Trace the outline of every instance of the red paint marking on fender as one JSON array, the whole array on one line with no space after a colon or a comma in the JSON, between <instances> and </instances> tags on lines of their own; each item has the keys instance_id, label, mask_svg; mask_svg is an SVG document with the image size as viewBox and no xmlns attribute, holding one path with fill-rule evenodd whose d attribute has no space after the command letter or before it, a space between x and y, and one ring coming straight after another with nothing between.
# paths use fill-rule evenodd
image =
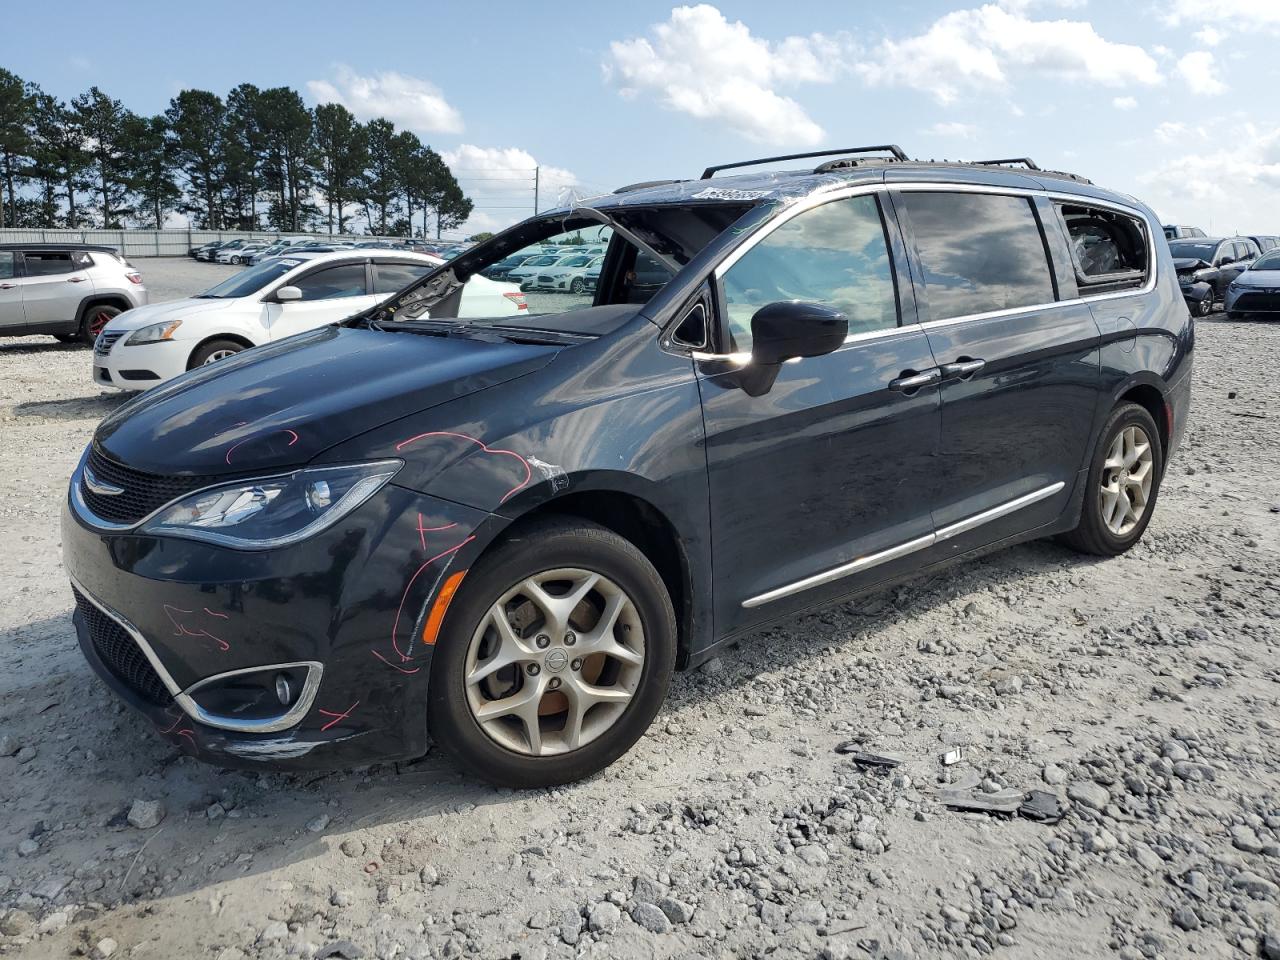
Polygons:
<instances>
[{"instance_id":1,"label":"red paint marking on fender","mask_svg":"<svg viewBox=\"0 0 1280 960\"><path fill-rule=\"evenodd\" d=\"M437 532L447 530L457 526L456 522L436 527L424 527L422 514L418 513L417 531L419 532L422 549L426 551L426 539L425 534L429 532Z\"/></svg>"},{"instance_id":2,"label":"red paint marking on fender","mask_svg":"<svg viewBox=\"0 0 1280 960\"><path fill-rule=\"evenodd\" d=\"M397 632L403 609L410 591L417 578L435 561L455 552L476 538L472 535L455 545L440 553L421 564L408 581L404 590L393 626L391 637L393 647L403 662L410 662L412 657L404 653L398 646Z\"/></svg>"},{"instance_id":3,"label":"red paint marking on fender","mask_svg":"<svg viewBox=\"0 0 1280 960\"><path fill-rule=\"evenodd\" d=\"M321 732L326 731L342 721L349 718L354 709L359 705L360 701L358 700L343 712L334 712L320 708L316 709L318 713L333 718L321 727Z\"/></svg>"},{"instance_id":4,"label":"red paint marking on fender","mask_svg":"<svg viewBox=\"0 0 1280 960\"><path fill-rule=\"evenodd\" d=\"M420 672L421 668L417 667L410 669L406 669L393 663L385 658L379 651L371 649L371 653L376 657L389 666L403 674L412 675Z\"/></svg>"},{"instance_id":5,"label":"red paint marking on fender","mask_svg":"<svg viewBox=\"0 0 1280 960\"><path fill-rule=\"evenodd\" d=\"M516 459L524 467L525 477L521 482L509 490L499 501L499 506L529 483L532 477L532 468L527 460L519 454L511 450L496 448L491 448L478 439L464 434L445 431L435 431L416 435L397 444L395 448L398 451L411 444L423 439L441 436L464 440L477 445L485 452L490 454L508 456Z\"/></svg>"}]
</instances>

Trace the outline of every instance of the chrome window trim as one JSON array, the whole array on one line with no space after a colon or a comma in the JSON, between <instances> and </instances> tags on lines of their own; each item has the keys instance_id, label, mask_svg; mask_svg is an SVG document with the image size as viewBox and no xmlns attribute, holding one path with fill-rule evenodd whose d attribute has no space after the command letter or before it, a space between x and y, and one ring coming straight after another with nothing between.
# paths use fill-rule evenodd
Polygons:
<instances>
[{"instance_id":1,"label":"chrome window trim","mask_svg":"<svg viewBox=\"0 0 1280 960\"><path fill-rule=\"evenodd\" d=\"M925 535L872 554L865 555L844 564L759 594L742 601L741 607L750 609L851 575L928 548L1054 495L1064 489L1065 482L1060 481L1006 502Z\"/></svg>"},{"instance_id":2,"label":"chrome window trim","mask_svg":"<svg viewBox=\"0 0 1280 960\"><path fill-rule=\"evenodd\" d=\"M1146 229L1152 265L1146 282L1141 288L1084 296L1001 310L926 321L919 324L925 328L959 323L980 321L1081 305L1090 302L1145 295L1153 291L1158 281L1159 263L1149 242L1153 234L1150 220L1141 209L1120 202L1053 190L1006 186L925 181L908 181L897 183L868 183L816 192L786 207L722 258L711 270L712 282L719 283L724 275L737 261L774 231L797 216L826 203L863 195L891 192L955 192L1027 197L1043 197L1050 200L1108 208L1137 219Z\"/></svg>"},{"instance_id":3,"label":"chrome window trim","mask_svg":"<svg viewBox=\"0 0 1280 960\"><path fill-rule=\"evenodd\" d=\"M180 687L158 657L151 645L131 622L87 590L74 576L68 576L71 582L84 598L123 629L138 646L176 703L190 719L215 728L244 733L268 733L282 731L298 724L313 705L323 674L323 664L317 661L304 661L248 667L220 673L196 682L185 689ZM281 716L249 721L212 714L200 707L191 696L201 688L231 676L282 669L288 668L306 668L308 672L303 688L293 706Z\"/></svg>"}]
</instances>

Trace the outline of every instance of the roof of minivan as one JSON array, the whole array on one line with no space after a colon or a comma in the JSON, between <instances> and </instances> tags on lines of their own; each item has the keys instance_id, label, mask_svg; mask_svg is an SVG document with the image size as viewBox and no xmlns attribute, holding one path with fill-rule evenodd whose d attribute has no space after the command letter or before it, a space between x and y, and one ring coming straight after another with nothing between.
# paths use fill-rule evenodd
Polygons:
<instances>
[{"instance_id":1,"label":"roof of minivan","mask_svg":"<svg viewBox=\"0 0 1280 960\"><path fill-rule=\"evenodd\" d=\"M793 201L820 192L863 183L930 182L1001 186L1050 191L1143 206L1136 198L1104 189L1068 174L957 162L864 160L852 167L816 172L812 167L800 170L759 172L705 179L680 180L639 187L584 200L581 204L602 209L704 201L723 201L757 203Z\"/></svg>"}]
</instances>

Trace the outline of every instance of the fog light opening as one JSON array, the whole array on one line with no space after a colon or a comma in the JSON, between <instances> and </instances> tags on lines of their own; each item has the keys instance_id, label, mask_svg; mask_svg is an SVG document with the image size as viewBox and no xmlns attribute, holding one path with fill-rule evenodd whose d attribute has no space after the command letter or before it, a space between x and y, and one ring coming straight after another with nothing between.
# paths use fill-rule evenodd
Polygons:
<instances>
[{"instance_id":1,"label":"fog light opening","mask_svg":"<svg viewBox=\"0 0 1280 960\"><path fill-rule=\"evenodd\" d=\"M274 682L276 697L282 705L288 707L293 703L295 694L290 683L288 676L282 672L276 675Z\"/></svg>"}]
</instances>

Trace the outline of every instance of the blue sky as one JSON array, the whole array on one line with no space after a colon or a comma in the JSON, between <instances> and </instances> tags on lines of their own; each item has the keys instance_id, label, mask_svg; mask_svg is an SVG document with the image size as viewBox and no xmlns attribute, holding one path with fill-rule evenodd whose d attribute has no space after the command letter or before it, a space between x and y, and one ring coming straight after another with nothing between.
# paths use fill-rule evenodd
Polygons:
<instances>
[{"instance_id":1,"label":"blue sky","mask_svg":"<svg viewBox=\"0 0 1280 960\"><path fill-rule=\"evenodd\" d=\"M48 27L48 11L27 5L6 9L2 65L66 99L95 83L137 112L158 112L187 85L224 93L238 82L294 86L312 103L339 99L364 118L380 114L416 131L447 158L479 205L474 229L503 225L532 210L532 165L542 165L544 206L570 188L585 196L633 180L696 175L709 163L811 149L895 141L916 157L1033 156L1042 166L1070 170L1150 202L1163 218L1215 230L1280 234L1280 4L1235 0L1166 0L1159 4L1089 0L999 0L989 3L728 2L678 8L669 3L487 4L306 2L213 5L136 2L117 12L74 0L62 4L83 45Z\"/></svg>"}]
</instances>

